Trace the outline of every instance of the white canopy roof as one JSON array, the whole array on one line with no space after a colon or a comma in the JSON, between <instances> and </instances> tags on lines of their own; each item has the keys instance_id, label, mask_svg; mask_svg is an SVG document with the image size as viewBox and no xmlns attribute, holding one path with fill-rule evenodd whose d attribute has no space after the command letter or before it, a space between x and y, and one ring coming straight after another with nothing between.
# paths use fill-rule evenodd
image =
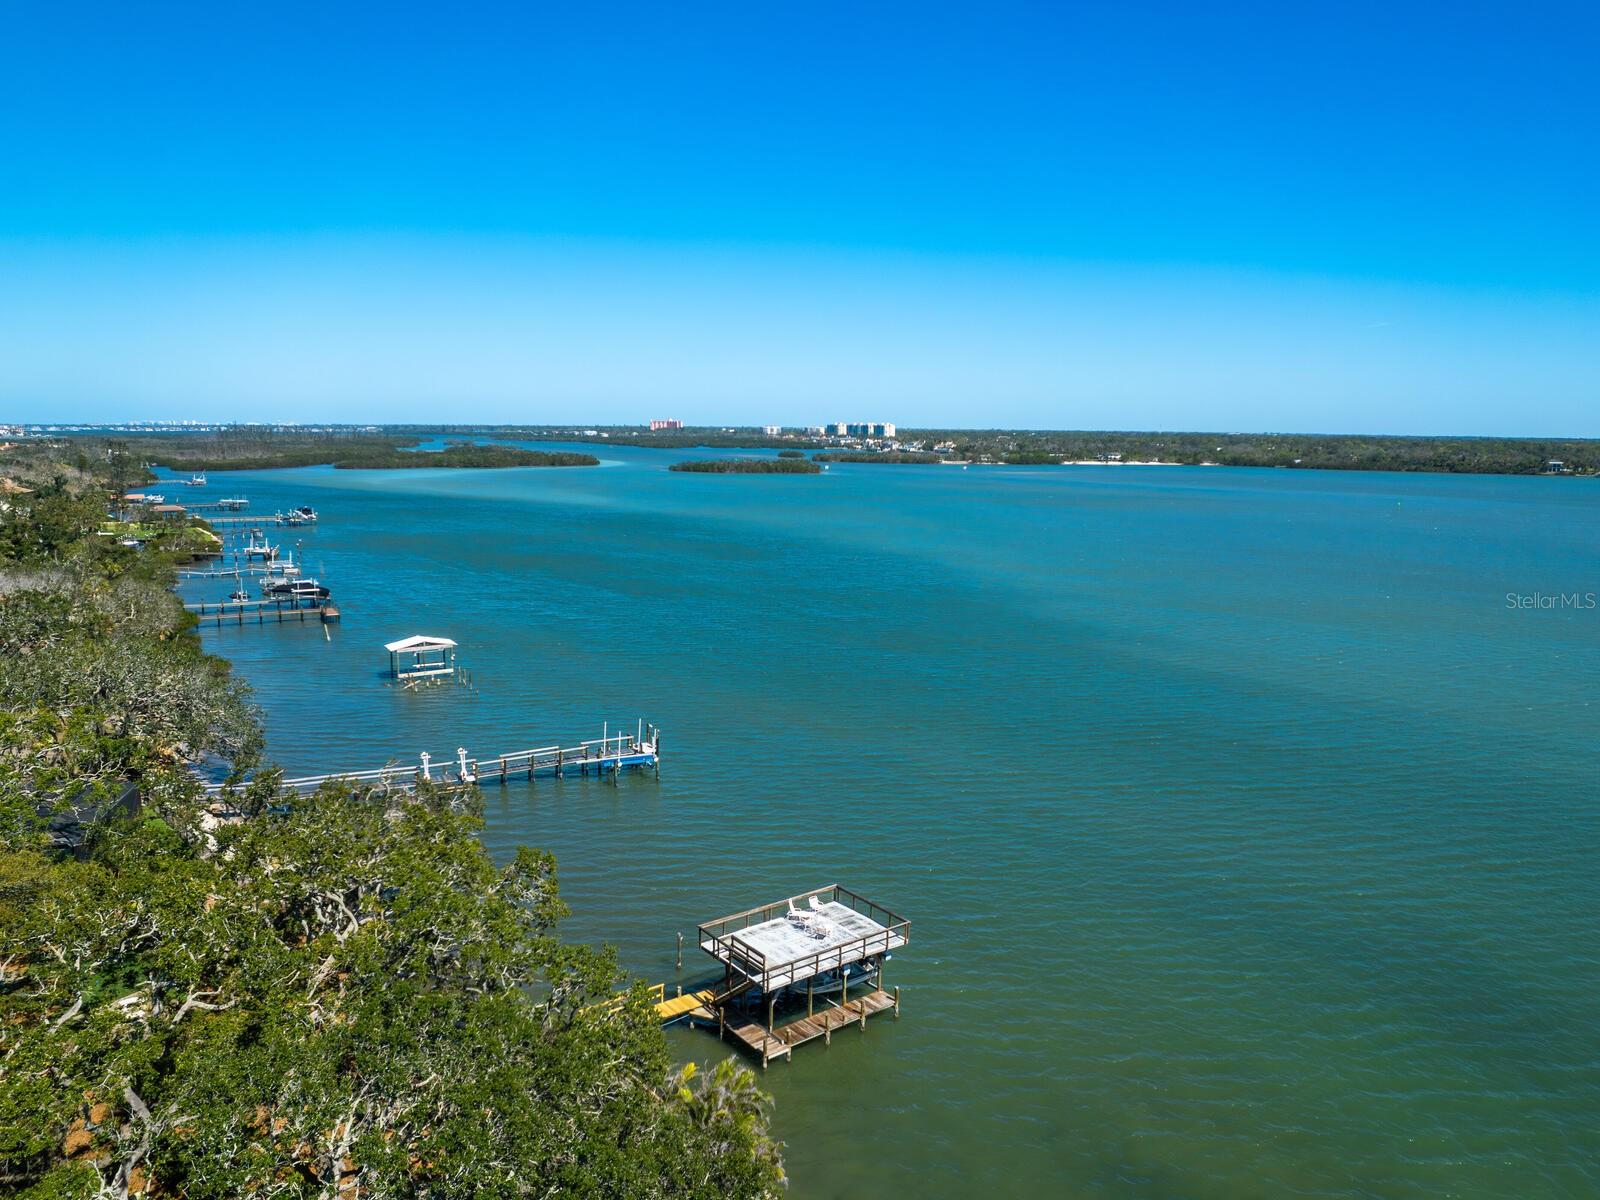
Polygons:
<instances>
[{"instance_id":1,"label":"white canopy roof","mask_svg":"<svg viewBox=\"0 0 1600 1200\"><path fill-rule=\"evenodd\" d=\"M428 649L451 648L456 647L458 643L452 639L418 635L414 635L385 645L385 649L390 652L411 651Z\"/></svg>"}]
</instances>

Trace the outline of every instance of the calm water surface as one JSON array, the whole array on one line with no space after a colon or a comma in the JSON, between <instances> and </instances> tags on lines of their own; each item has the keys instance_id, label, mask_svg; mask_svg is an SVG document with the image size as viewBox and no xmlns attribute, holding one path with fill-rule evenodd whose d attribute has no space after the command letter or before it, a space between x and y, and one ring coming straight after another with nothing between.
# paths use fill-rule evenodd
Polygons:
<instances>
[{"instance_id":1,"label":"calm water surface","mask_svg":"<svg viewBox=\"0 0 1600 1200\"><path fill-rule=\"evenodd\" d=\"M247 493L256 512L310 502L325 519L304 537L307 561L333 586L344 624L225 629L204 635L258 690L275 759L305 772L572 741L642 717L665 729L662 777L489 789L487 841L500 856L527 842L558 854L574 939L614 942L630 970L672 986L706 974L692 943L695 922L836 880L911 916L914 942L889 965L906 1011L767 1071L796 1196L1573 1197L1600 1193L1600 844L1595 762L1600 609L1508 608L1507 594L1600 592L1600 481L1156 468L836 467L818 478L669 475L671 455L616 448L601 469L385 472L304 470L212 476L210 494ZM383 642L415 632L457 638L481 692L400 693L385 685ZM674 1049L704 1061L720 1053L713 1036L675 1030ZM690 934L684 972L674 970L677 931Z\"/></svg>"}]
</instances>

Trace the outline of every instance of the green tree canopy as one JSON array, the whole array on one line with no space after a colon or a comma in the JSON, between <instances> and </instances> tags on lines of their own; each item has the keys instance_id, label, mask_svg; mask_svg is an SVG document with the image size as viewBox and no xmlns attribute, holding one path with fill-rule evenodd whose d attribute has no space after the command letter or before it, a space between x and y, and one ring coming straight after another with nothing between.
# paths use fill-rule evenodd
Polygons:
<instances>
[{"instance_id":1,"label":"green tree canopy","mask_svg":"<svg viewBox=\"0 0 1600 1200\"><path fill-rule=\"evenodd\" d=\"M767 1130L768 1103L748 1071L729 1060L709 1071L674 1068L643 984L616 996L625 979L612 952L562 941L555 861L529 848L498 866L481 843L478 794L425 787L416 792L328 787L309 797L282 790L273 771L210 799L190 770L201 757L239 768L254 765L261 737L247 691L202 650L173 594L164 555L107 546L92 533L106 513L96 490L64 479L56 492L7 510L0 576L0 934L0 1191L36 1199L86 1196L285 1197L767 1196L783 1186L781 1157ZM65 810L82 820L82 836L64 841L52 820ZM113 804L132 784L144 802L136 816Z\"/></svg>"}]
</instances>

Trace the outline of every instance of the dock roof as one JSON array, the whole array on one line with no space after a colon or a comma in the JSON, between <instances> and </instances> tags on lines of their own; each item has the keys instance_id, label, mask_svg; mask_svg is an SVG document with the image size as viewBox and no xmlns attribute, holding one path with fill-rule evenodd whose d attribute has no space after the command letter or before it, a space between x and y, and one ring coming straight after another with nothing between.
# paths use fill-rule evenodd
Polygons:
<instances>
[{"instance_id":1,"label":"dock roof","mask_svg":"<svg viewBox=\"0 0 1600 1200\"><path fill-rule=\"evenodd\" d=\"M758 986L764 992L798 983L826 971L833 970L897 949L909 941L909 921L836 883L698 926L700 948Z\"/></svg>"},{"instance_id":2,"label":"dock roof","mask_svg":"<svg viewBox=\"0 0 1600 1200\"><path fill-rule=\"evenodd\" d=\"M452 639L419 635L415 635L386 644L384 648L391 653L397 652L430 649L454 648L459 644Z\"/></svg>"}]
</instances>

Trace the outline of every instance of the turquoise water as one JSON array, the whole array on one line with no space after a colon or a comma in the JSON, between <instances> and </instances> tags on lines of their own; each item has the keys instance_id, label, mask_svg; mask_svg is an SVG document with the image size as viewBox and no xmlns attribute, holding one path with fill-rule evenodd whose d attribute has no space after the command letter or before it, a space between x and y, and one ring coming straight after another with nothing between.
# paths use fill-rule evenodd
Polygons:
<instances>
[{"instance_id":1,"label":"turquoise water","mask_svg":"<svg viewBox=\"0 0 1600 1200\"><path fill-rule=\"evenodd\" d=\"M696 922L836 880L912 917L913 941L888 967L905 1009L766 1071L797 1196L1030 1194L1132 1197L1556 1197L1600 1192L1600 834L1595 765L1600 609L1509 607L1506 594L1600 593L1600 482L1583 480L1158 468L836 467L817 478L669 475L673 455L616 448L602 469L444 472L291 471L212 476L211 494L247 493L259 511L310 502L325 520L305 537L306 559L333 586L343 624L226 629L204 635L257 687L276 760L304 772L571 741L643 717L665 729L662 777L489 788L487 839L498 854L523 841L557 852L574 938L615 943L630 970L672 986L706 974L692 936ZM414 632L456 637L480 692L400 693L385 685L383 642ZM674 1030L682 1056L717 1056L714 1036ZM677 931L690 937L682 973L674 968Z\"/></svg>"}]
</instances>

